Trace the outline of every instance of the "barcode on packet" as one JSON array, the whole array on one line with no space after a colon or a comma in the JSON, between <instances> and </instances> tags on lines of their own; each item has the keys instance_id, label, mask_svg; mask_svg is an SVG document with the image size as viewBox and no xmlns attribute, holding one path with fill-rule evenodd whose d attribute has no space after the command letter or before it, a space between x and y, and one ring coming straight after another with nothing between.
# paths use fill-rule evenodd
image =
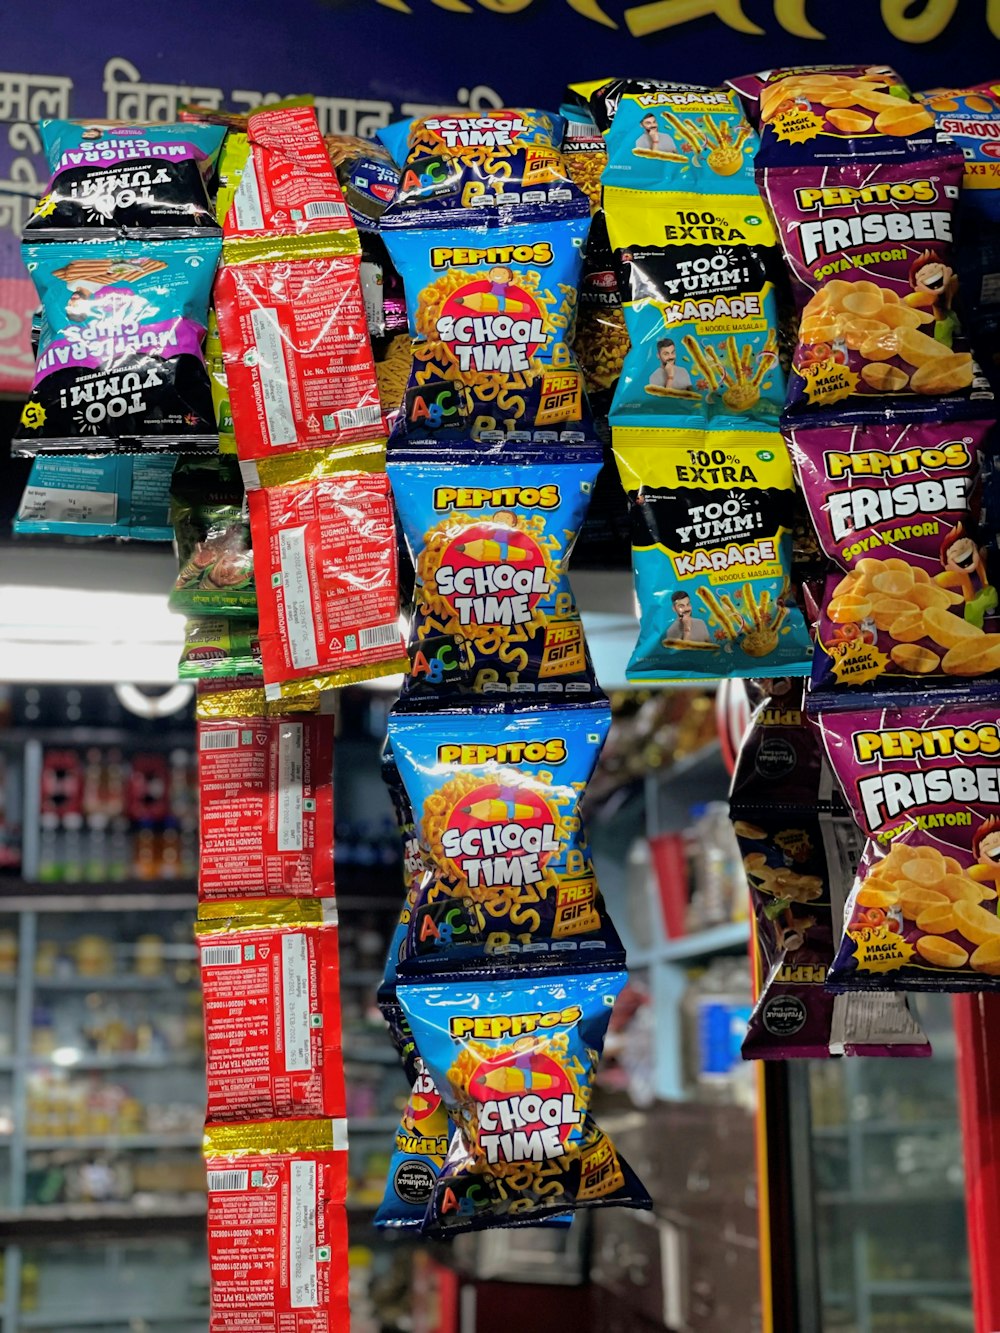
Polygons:
<instances>
[{"instance_id":1,"label":"barcode on packet","mask_svg":"<svg viewBox=\"0 0 1000 1333\"><path fill-rule=\"evenodd\" d=\"M248 1190L248 1170L208 1170L207 1175L207 1187L209 1191L222 1191L231 1192Z\"/></svg>"},{"instance_id":2,"label":"barcode on packet","mask_svg":"<svg viewBox=\"0 0 1000 1333\"><path fill-rule=\"evenodd\" d=\"M315 201L304 204L305 219L344 217L348 212L346 204L332 201Z\"/></svg>"},{"instance_id":3,"label":"barcode on packet","mask_svg":"<svg viewBox=\"0 0 1000 1333\"><path fill-rule=\"evenodd\" d=\"M201 957L202 965L206 967L215 966L225 966L238 965L241 961L241 948L238 944L228 946L207 946L202 949Z\"/></svg>"},{"instance_id":4,"label":"barcode on packet","mask_svg":"<svg viewBox=\"0 0 1000 1333\"><path fill-rule=\"evenodd\" d=\"M234 728L223 731L213 730L203 732L200 739L200 750L213 750L234 749L239 747L239 730Z\"/></svg>"},{"instance_id":5,"label":"barcode on packet","mask_svg":"<svg viewBox=\"0 0 1000 1333\"><path fill-rule=\"evenodd\" d=\"M397 622L390 623L371 628L361 629L359 633L359 644L362 649L374 647L388 646L399 641L400 633Z\"/></svg>"},{"instance_id":6,"label":"barcode on packet","mask_svg":"<svg viewBox=\"0 0 1000 1333\"><path fill-rule=\"evenodd\" d=\"M345 430L368 426L381 426L381 412L378 406L366 406L352 409L344 409L337 412L338 428Z\"/></svg>"}]
</instances>

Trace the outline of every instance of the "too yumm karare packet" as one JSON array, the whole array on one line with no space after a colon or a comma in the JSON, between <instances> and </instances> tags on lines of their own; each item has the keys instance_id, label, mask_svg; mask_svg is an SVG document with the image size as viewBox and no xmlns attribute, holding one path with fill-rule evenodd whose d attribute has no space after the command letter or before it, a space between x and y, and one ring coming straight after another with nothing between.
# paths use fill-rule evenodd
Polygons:
<instances>
[{"instance_id":1,"label":"too yumm karare packet","mask_svg":"<svg viewBox=\"0 0 1000 1333\"><path fill-rule=\"evenodd\" d=\"M431 984L401 984L399 994L427 1068L456 1125L456 1133L427 1210L424 1231L442 1237L486 1227L528 1225L578 1208L604 1206L651 1207L648 1195L589 1112L594 1076L614 1002L627 977L622 969L583 970L576 964L555 973L550 968L517 977L498 969L481 976L438 976Z\"/></svg>"},{"instance_id":2,"label":"too yumm karare packet","mask_svg":"<svg viewBox=\"0 0 1000 1333\"><path fill-rule=\"evenodd\" d=\"M828 983L835 989L975 991L996 989L1000 975L1000 812L1000 720L994 691L974 683L941 694L930 691L906 696L824 700L816 718L832 766L867 842L845 911L845 931Z\"/></svg>"}]
</instances>

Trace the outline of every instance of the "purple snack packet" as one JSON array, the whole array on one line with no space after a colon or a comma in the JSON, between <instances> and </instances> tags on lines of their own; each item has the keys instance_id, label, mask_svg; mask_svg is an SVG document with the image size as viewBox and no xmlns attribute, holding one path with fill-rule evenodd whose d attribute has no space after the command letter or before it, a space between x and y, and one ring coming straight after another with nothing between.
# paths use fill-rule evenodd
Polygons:
<instances>
[{"instance_id":1,"label":"purple snack packet","mask_svg":"<svg viewBox=\"0 0 1000 1333\"><path fill-rule=\"evenodd\" d=\"M1000 875L1000 710L993 689L971 685L944 693L913 694L890 704L871 698L832 710L825 706L817 719L829 759L867 842L845 911L845 933L827 983L835 990L902 990L975 991L1000 989L1000 917L997 910Z\"/></svg>"},{"instance_id":2,"label":"purple snack packet","mask_svg":"<svg viewBox=\"0 0 1000 1333\"><path fill-rule=\"evenodd\" d=\"M935 420L941 415L940 399L947 401L946 414L959 405L990 397L987 383L973 359L953 307L958 288L953 251L953 218L964 168L961 154L949 148L928 159L879 163L851 162L827 166L758 168L758 180L775 218L801 317L798 345L794 355L786 413L789 417L839 404L837 411L908 406Z\"/></svg>"},{"instance_id":3,"label":"purple snack packet","mask_svg":"<svg viewBox=\"0 0 1000 1333\"><path fill-rule=\"evenodd\" d=\"M836 1054L924 1056L931 1048L901 996L886 997L886 1003L857 1005L857 996L835 996L823 988L835 951L835 933L842 915L843 899L861 849L856 827L834 788L833 776L823 759L818 735L804 717L800 682L782 681L787 693L769 698L757 711L739 757L730 799L730 812L749 881L755 917L754 934L758 996L741 1052L746 1059L824 1058Z\"/></svg>"}]
</instances>

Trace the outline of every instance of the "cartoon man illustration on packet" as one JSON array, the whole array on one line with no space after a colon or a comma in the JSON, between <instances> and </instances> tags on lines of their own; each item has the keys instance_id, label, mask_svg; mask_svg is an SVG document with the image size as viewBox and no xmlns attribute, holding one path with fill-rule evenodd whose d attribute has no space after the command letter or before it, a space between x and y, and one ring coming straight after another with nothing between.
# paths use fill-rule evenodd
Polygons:
<instances>
[{"instance_id":1,"label":"cartoon man illustration on packet","mask_svg":"<svg viewBox=\"0 0 1000 1333\"><path fill-rule=\"evenodd\" d=\"M990 584L982 551L959 522L947 535L942 543L940 557L944 572L935 576L935 582L944 588L953 589L960 594L965 604L963 614L965 620L982 630L986 613L996 609L1000 600L996 588Z\"/></svg>"},{"instance_id":2,"label":"cartoon man illustration on packet","mask_svg":"<svg viewBox=\"0 0 1000 1333\"><path fill-rule=\"evenodd\" d=\"M958 320L952 308L958 285L954 270L944 262L936 251L927 249L911 264L909 278L913 291L906 302L933 315L933 327L927 332L932 332L936 340L949 347L953 345L954 335L958 327Z\"/></svg>"}]
</instances>

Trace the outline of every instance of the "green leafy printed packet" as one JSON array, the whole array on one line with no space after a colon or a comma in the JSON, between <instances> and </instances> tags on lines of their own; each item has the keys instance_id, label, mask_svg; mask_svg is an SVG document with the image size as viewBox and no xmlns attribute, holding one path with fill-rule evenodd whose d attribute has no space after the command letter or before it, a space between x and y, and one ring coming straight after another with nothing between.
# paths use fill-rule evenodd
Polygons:
<instances>
[{"instance_id":1,"label":"green leafy printed packet","mask_svg":"<svg viewBox=\"0 0 1000 1333\"><path fill-rule=\"evenodd\" d=\"M178 674L181 679L226 679L242 676L262 676L262 670L256 621L234 620L223 617L205 617L186 621L184 645L178 667Z\"/></svg>"},{"instance_id":2,"label":"green leafy printed packet","mask_svg":"<svg viewBox=\"0 0 1000 1333\"><path fill-rule=\"evenodd\" d=\"M180 571L169 598L170 609L187 614L248 618L256 617L257 605L249 527L242 481L235 457L183 458L175 470L171 491L171 519Z\"/></svg>"}]
</instances>

